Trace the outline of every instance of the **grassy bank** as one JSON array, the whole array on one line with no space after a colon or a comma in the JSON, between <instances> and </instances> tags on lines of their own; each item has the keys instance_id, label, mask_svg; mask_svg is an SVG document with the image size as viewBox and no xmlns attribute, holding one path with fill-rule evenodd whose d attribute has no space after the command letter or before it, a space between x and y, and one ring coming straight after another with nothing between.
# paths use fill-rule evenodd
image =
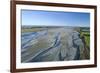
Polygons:
<instances>
[{"instance_id":1,"label":"grassy bank","mask_svg":"<svg viewBox=\"0 0 100 73\"><path fill-rule=\"evenodd\" d=\"M82 31L81 29L80 34L80 36L82 39L84 43L84 51L82 55L83 60L85 58L86 59L90 59L90 31Z\"/></svg>"},{"instance_id":2,"label":"grassy bank","mask_svg":"<svg viewBox=\"0 0 100 73\"><path fill-rule=\"evenodd\" d=\"M88 31L80 31L80 37L84 37L85 38L85 42L87 47L90 47L90 32Z\"/></svg>"}]
</instances>

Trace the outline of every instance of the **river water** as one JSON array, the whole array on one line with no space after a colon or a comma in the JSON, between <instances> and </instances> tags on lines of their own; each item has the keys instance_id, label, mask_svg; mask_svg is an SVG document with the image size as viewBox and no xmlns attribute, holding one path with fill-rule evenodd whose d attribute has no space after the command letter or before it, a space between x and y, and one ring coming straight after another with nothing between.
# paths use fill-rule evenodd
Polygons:
<instances>
[{"instance_id":1,"label":"river water","mask_svg":"<svg viewBox=\"0 0 100 73\"><path fill-rule=\"evenodd\" d=\"M80 38L80 33L75 30L72 28L67 29L65 28L56 28L54 29L49 29L41 31L36 32L32 32L22 33L21 38L21 62L37 62L52 61L62 61L66 60L64 61L73 60L79 60L80 58L80 49L85 49L83 48L84 44Z\"/></svg>"}]
</instances>

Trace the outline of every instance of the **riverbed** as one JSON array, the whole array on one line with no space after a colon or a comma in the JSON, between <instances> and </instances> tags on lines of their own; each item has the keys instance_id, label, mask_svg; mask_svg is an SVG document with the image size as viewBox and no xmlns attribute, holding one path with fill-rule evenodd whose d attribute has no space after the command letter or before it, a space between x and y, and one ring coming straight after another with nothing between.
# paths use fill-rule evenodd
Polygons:
<instances>
[{"instance_id":1,"label":"riverbed","mask_svg":"<svg viewBox=\"0 0 100 73\"><path fill-rule=\"evenodd\" d=\"M75 60L79 60L80 58L80 50L84 50L84 44L81 39L80 37L80 33L73 28L64 28L66 27L62 28L62 27L60 28L48 28L40 31L30 32L25 32L21 34L21 62L27 63L28 62L40 62L55 61L64 61Z\"/></svg>"}]
</instances>

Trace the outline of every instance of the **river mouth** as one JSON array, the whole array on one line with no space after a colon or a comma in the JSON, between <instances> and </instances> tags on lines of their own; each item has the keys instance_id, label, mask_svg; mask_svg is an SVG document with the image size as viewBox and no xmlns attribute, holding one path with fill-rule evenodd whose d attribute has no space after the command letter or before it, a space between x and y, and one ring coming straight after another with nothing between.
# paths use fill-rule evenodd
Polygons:
<instances>
[{"instance_id":1,"label":"river mouth","mask_svg":"<svg viewBox=\"0 0 100 73\"><path fill-rule=\"evenodd\" d=\"M22 29L23 33L22 31L21 40L21 61L22 63L35 62L45 62L50 61L48 62L53 61L63 61L78 60L82 60L80 59L84 60L88 58L80 58L84 51L84 45L85 45L81 38L80 37L80 32L77 30L81 29L77 27L78 28L70 27L50 27L46 28L48 27L42 28L44 27L40 28L36 27L34 28L29 28L31 29L27 28L29 29L26 28Z\"/></svg>"}]
</instances>

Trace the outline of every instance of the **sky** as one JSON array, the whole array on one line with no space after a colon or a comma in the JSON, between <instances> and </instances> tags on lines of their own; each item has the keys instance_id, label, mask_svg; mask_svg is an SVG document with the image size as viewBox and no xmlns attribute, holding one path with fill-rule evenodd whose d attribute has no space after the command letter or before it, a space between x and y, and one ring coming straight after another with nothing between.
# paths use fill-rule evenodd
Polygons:
<instances>
[{"instance_id":1,"label":"sky","mask_svg":"<svg viewBox=\"0 0 100 73\"><path fill-rule=\"evenodd\" d=\"M76 26L85 27L89 27L90 25L90 13L75 12L62 12L58 11L60 12L52 11L46 11L32 10L21 10L21 23L22 25L26 25L41 26L74 26L72 27Z\"/></svg>"}]
</instances>

